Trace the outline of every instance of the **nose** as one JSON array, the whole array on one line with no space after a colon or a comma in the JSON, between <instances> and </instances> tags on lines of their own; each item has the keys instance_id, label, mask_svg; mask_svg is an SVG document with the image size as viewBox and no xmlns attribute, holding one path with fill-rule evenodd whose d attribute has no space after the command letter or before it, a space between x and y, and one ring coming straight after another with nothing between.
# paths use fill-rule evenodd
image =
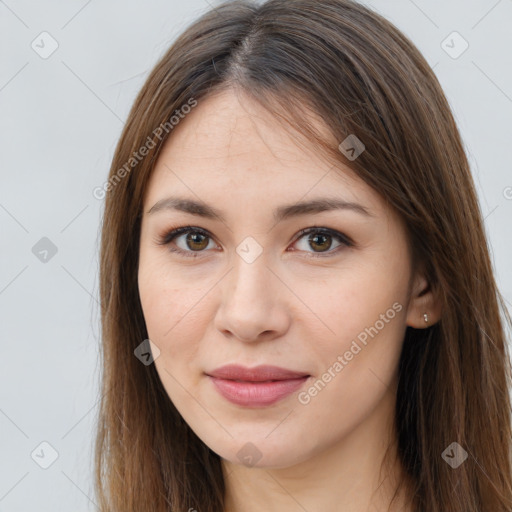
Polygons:
<instances>
[{"instance_id":1,"label":"nose","mask_svg":"<svg viewBox=\"0 0 512 512\"><path fill-rule=\"evenodd\" d=\"M287 299L291 295L283 283L268 266L266 260L261 256L252 263L248 263L241 258L235 258L234 266L220 283L220 301L215 318L215 327L227 337L247 343L278 338L286 333L290 325L290 310L287 306Z\"/></svg>"}]
</instances>

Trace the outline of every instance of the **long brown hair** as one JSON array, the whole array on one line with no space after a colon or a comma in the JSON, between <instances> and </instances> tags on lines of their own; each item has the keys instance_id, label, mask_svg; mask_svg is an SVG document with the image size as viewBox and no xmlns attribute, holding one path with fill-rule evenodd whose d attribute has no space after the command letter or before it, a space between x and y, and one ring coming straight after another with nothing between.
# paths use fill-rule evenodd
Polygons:
<instances>
[{"instance_id":1,"label":"long brown hair","mask_svg":"<svg viewBox=\"0 0 512 512\"><path fill-rule=\"evenodd\" d=\"M399 461L410 478L410 504L417 512L503 512L512 510L510 364L504 326L510 319L494 279L481 214L463 144L446 99L433 72L411 41L387 20L352 0L271 0L263 4L238 0L219 5L190 26L174 43L152 71L133 105L114 156L108 182L102 230L100 266L100 294L102 309L102 393L96 441L95 485L101 511L182 511L223 512L225 486L220 459L189 429L163 388L154 365L143 365L134 355L135 348L148 337L138 293L137 274L142 201L155 161L167 137L172 137L172 117L187 111L184 107L228 86L249 95L336 161L350 166L369 186L378 191L405 221L416 265L421 265L443 303L442 320L427 329L407 328L400 361L395 420ZM352 161L308 121L308 113L321 118L338 144L352 134L364 142L365 151ZM441 455L455 441L469 454L467 460L455 469ZM144 158L138 156L143 145L147 148Z\"/></svg>"}]
</instances>

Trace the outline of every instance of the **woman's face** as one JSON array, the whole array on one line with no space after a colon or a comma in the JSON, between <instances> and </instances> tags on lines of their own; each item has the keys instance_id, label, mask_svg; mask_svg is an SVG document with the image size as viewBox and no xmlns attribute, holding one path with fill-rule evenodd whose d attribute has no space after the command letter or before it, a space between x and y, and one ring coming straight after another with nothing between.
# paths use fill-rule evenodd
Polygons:
<instances>
[{"instance_id":1,"label":"woman's face","mask_svg":"<svg viewBox=\"0 0 512 512\"><path fill-rule=\"evenodd\" d=\"M154 352L156 369L170 399L193 431L216 453L233 463L264 467L288 467L338 446L358 431L370 443L385 419L392 415L399 354L410 315L411 268L404 226L378 195L341 163L335 168L319 157L317 148L300 149L283 126L248 98L241 103L232 91L203 99L174 129L157 162L144 199L138 280L142 307L150 340L160 350ZM239 365L241 373L216 371L226 365ZM169 231L186 226L193 226L170 240ZM284 370L247 371L265 365Z\"/></svg>"}]
</instances>

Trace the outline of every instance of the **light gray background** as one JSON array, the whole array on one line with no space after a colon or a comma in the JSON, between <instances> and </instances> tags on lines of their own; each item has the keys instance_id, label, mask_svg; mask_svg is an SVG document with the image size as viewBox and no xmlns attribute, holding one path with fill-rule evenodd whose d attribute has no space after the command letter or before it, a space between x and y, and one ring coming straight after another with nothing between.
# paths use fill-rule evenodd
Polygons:
<instances>
[{"instance_id":1,"label":"light gray background","mask_svg":"<svg viewBox=\"0 0 512 512\"><path fill-rule=\"evenodd\" d=\"M32 1L0 0L0 174L0 224L1 228L0 279L1 356L0 369L0 511L96 511L91 478L93 429L98 400L99 307L98 302L98 234L103 203L92 196L93 189L104 183L116 143L130 107L148 72L176 36L209 5L204 0L139 2L115 0ZM512 290L510 222L512 211L511 135L512 105L512 0L453 1L401 0L373 0L366 3L390 19L415 42L437 74L449 100L462 133L478 189L499 284L510 305ZM440 45L455 30L469 43L469 48L455 60ZM50 238L58 252L44 263L31 250L42 237ZM40 33L46 31L59 43L56 51L45 60L31 48L32 42L48 50L51 42ZM51 462L51 450L39 444L46 440L59 454L49 469L43 469L35 462ZM446 40L454 52L461 48L461 40Z\"/></svg>"}]
</instances>

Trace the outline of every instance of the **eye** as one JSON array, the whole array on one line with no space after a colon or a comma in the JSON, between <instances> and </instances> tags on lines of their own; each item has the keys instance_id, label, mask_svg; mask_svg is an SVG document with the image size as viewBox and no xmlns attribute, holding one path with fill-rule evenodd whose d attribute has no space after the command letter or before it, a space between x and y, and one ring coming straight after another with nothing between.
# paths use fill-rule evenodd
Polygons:
<instances>
[{"instance_id":1,"label":"eye","mask_svg":"<svg viewBox=\"0 0 512 512\"><path fill-rule=\"evenodd\" d=\"M210 242L214 244L212 238L208 232L200 228L192 226L184 226L179 228L173 229L162 236L157 242L160 245L168 245L170 251L176 253L189 257L197 257L209 247ZM328 256L338 252L344 247L349 247L354 245L351 239L342 233L328 228L311 227L301 230L296 238L294 243L301 242L303 238L305 239L303 244L306 248L298 249L308 253L308 247L315 250L307 257L326 257L321 253L327 253ZM333 239L339 243L332 251ZM170 245L174 241L174 246Z\"/></svg>"},{"instance_id":2,"label":"eye","mask_svg":"<svg viewBox=\"0 0 512 512\"><path fill-rule=\"evenodd\" d=\"M301 230L296 241L301 242L303 238L306 253L308 247L316 249L310 256L315 257L324 257L322 253L327 253L328 257L334 253L337 253L344 247L349 247L354 245L351 239L342 233L328 228L321 228L314 227ZM333 239L337 241L339 245L332 250L332 241Z\"/></svg>"},{"instance_id":3,"label":"eye","mask_svg":"<svg viewBox=\"0 0 512 512\"><path fill-rule=\"evenodd\" d=\"M169 245L169 250L172 252L178 253L188 257L197 257L199 256L198 252L203 252L209 245L208 240L212 241L212 240L208 233L200 228L192 226L184 226L172 230L166 233L161 239L156 242L160 245ZM182 236L181 246L175 242L177 247L172 247L171 242L175 240L179 240Z\"/></svg>"}]
</instances>

